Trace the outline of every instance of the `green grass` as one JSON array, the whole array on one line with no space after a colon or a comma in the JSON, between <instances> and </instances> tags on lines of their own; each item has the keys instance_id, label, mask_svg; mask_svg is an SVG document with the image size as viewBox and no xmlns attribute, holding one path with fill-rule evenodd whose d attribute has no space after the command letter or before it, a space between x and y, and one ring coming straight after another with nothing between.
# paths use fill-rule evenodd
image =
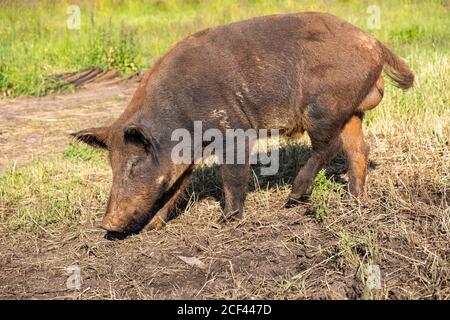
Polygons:
<instances>
[{"instance_id":1,"label":"green grass","mask_svg":"<svg viewBox=\"0 0 450 320\"><path fill-rule=\"evenodd\" d=\"M110 176L109 169L104 154L94 149L89 150L80 144L73 144L65 149L62 156L56 156L48 160L37 159L31 165L18 169L13 166L0 175L0 222L5 223L10 231L16 230L33 231L41 229L53 224L62 222L69 226L75 226L81 223L93 222L97 216L96 213L104 212L104 204L107 200Z\"/></svg>"},{"instance_id":2,"label":"green grass","mask_svg":"<svg viewBox=\"0 0 450 320\"><path fill-rule=\"evenodd\" d=\"M66 88L55 79L54 75L96 66L106 69L121 69L125 74L148 67L173 44L190 34L204 28L260 15L284 12L313 11L331 12L367 30L367 3L360 1L327 1L205 0L157 0L149 1L106 0L102 1L78 1L81 12L80 30L69 30L66 23L69 16L67 9L72 2L64 1L3 2L0 6L0 92L5 96L32 95L43 95ZM391 1L381 3L381 29L368 31L386 42L409 61L415 60L416 56L441 60L448 55L450 20L444 5L447 1Z\"/></svg>"},{"instance_id":3,"label":"green grass","mask_svg":"<svg viewBox=\"0 0 450 320\"><path fill-rule=\"evenodd\" d=\"M315 179L313 184L313 188L310 197L312 210L316 219L322 221L329 215L330 211L330 203L334 200L338 199L344 194L344 190L343 186L337 183L326 177L324 168L318 174Z\"/></svg>"},{"instance_id":4,"label":"green grass","mask_svg":"<svg viewBox=\"0 0 450 320\"><path fill-rule=\"evenodd\" d=\"M78 163L85 161L91 161L98 162L104 159L105 151L101 150L97 148L93 148L85 144L75 142L70 144L67 148L63 150L62 157L63 159Z\"/></svg>"}]
</instances>

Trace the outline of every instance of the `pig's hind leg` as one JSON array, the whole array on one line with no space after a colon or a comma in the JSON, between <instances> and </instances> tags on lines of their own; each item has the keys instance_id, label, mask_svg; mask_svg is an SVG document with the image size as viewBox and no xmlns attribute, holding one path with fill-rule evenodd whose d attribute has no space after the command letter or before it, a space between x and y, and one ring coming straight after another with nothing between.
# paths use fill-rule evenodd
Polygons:
<instances>
[{"instance_id":1,"label":"pig's hind leg","mask_svg":"<svg viewBox=\"0 0 450 320\"><path fill-rule=\"evenodd\" d=\"M309 190L315 177L321 168L334 157L341 147L345 153L347 157L349 165L349 188L351 193L355 196L359 196L363 193L365 180L367 171L367 165L369 148L364 139L361 120L364 111L372 109L379 104L383 96L384 82L382 76L380 76L360 105L355 110L350 106L354 105L342 98L339 104L331 98L326 96L320 98L319 103L310 105L307 110L304 123L312 144L312 153L306 164L300 170L294 181L292 190L287 203L288 206L299 202L302 198ZM324 106L335 106L329 109Z\"/></svg>"},{"instance_id":2,"label":"pig's hind leg","mask_svg":"<svg viewBox=\"0 0 450 320\"><path fill-rule=\"evenodd\" d=\"M364 138L362 127L362 114L354 115L345 125L341 133L341 139L342 149L346 155L349 168L349 192L356 197L358 197L362 195L364 191L364 186L366 178L367 172L369 147Z\"/></svg>"},{"instance_id":3,"label":"pig's hind leg","mask_svg":"<svg viewBox=\"0 0 450 320\"><path fill-rule=\"evenodd\" d=\"M334 157L338 151L340 146L340 142L339 135L337 134L326 141L315 140L313 135L309 132L312 142L312 150L311 155L305 165L301 168L294 181L292 189L287 201L286 206L291 206L301 202L302 198L308 193L312 185L313 181L320 169Z\"/></svg>"},{"instance_id":4,"label":"pig's hind leg","mask_svg":"<svg viewBox=\"0 0 450 320\"><path fill-rule=\"evenodd\" d=\"M384 80L382 75L380 75L377 81L372 87L357 109L357 113L351 117L349 121L344 126L341 133L341 139L342 149L346 155L349 168L349 191L353 196L358 197L364 193L364 186L367 174L369 147L364 138L362 124L362 120L364 112L374 108L381 102L384 92Z\"/></svg>"},{"instance_id":5,"label":"pig's hind leg","mask_svg":"<svg viewBox=\"0 0 450 320\"><path fill-rule=\"evenodd\" d=\"M312 146L311 154L305 165L300 170L294 180L292 190L285 205L289 207L301 202L303 198L310 190L313 182L317 174L325 164L332 160L339 150L341 145L340 132L344 121L351 116L351 109L347 108L339 108L339 105L329 97L323 97L320 103L309 105L305 113L304 126L310 138ZM332 112L326 106L331 105L340 112ZM348 112L348 116L344 115Z\"/></svg>"}]
</instances>

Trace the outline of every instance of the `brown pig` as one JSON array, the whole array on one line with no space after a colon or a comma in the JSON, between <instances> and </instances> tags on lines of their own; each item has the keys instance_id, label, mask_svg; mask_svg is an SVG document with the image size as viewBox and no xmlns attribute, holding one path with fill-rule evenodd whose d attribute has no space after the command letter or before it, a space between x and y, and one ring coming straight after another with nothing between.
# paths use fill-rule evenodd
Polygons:
<instances>
[{"instance_id":1,"label":"brown pig","mask_svg":"<svg viewBox=\"0 0 450 320\"><path fill-rule=\"evenodd\" d=\"M407 65L378 40L354 26L330 14L316 13L298 13L264 16L200 31L179 42L155 63L145 75L129 104L121 116L108 127L87 129L73 134L76 139L108 150L113 174L113 183L102 227L109 231L129 233L162 226L167 220L169 211L188 182L194 167L193 163L178 164L173 161L171 152L177 142L171 139L172 132L179 128L194 131L194 121L201 121L204 129L215 128L224 132L227 128L254 129L278 129L284 135L297 135L306 131L311 139L312 151L309 159L296 176L288 202L295 202L307 193L317 172L341 150L346 154L349 165L349 191L356 196L363 194L367 168L369 147L364 139L361 122L364 112L378 106L383 96L383 69L399 88L406 89L413 85L414 76ZM225 163L221 166L225 202L224 216L242 216L250 166L247 160L244 164Z\"/></svg>"}]
</instances>

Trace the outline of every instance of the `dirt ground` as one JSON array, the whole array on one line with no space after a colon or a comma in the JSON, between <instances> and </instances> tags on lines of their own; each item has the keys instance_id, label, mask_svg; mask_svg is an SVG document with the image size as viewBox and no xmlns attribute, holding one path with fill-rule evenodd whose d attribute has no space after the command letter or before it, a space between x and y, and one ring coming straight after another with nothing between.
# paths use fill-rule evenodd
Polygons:
<instances>
[{"instance_id":1,"label":"dirt ground","mask_svg":"<svg viewBox=\"0 0 450 320\"><path fill-rule=\"evenodd\" d=\"M52 95L36 98L30 98L24 97L0 100L0 147L2 151L0 155L0 172L4 168L5 164L16 161L23 164L30 160L30 156L44 155L53 152L61 151L63 147L67 146L68 134L81 126L93 126L110 123L122 110L137 86L139 78L122 81L102 81L88 84L82 89L68 95Z\"/></svg>"},{"instance_id":2,"label":"dirt ground","mask_svg":"<svg viewBox=\"0 0 450 320\"><path fill-rule=\"evenodd\" d=\"M66 226L50 230L43 228L37 233L0 238L0 298L5 299L144 299L195 299L216 298L309 299L318 298L351 299L371 298L380 299L450 299L449 262L449 226L448 191L441 188L435 171L449 163L442 154L430 155L423 144L409 141L394 135L384 135L374 131L368 134L372 147L367 199L360 203L345 197L329 202L330 213L325 220L317 219L311 202L288 209L282 207L289 190L289 180L279 176L263 185L254 178L246 204L246 215L243 221L223 225L216 222L220 214L220 204L215 197L221 188L216 172L197 172L197 180L206 175L213 175L202 188L201 197L190 203L191 207L161 230L149 232L114 241L106 239L102 230L86 225L75 231ZM135 79L106 85L99 84L65 95L0 100L0 171L9 163L16 161L19 167L39 155L60 153L69 141L67 134L82 127L96 126L109 123L122 111L137 85ZM81 288L67 287L71 265L80 269ZM328 174L345 178L345 164L338 158L328 169ZM283 153L287 163L290 151ZM381 277L372 277L379 269Z\"/></svg>"}]
</instances>

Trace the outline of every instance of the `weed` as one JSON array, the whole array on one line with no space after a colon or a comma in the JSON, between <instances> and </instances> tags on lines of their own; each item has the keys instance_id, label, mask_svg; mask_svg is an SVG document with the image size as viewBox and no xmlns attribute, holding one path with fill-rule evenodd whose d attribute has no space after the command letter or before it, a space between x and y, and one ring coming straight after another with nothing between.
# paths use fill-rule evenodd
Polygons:
<instances>
[{"instance_id":1,"label":"weed","mask_svg":"<svg viewBox=\"0 0 450 320\"><path fill-rule=\"evenodd\" d=\"M330 202L341 197L344 192L343 186L327 178L323 168L318 174L314 180L312 192L310 197L312 210L317 220L322 221L329 215L330 209Z\"/></svg>"}]
</instances>

